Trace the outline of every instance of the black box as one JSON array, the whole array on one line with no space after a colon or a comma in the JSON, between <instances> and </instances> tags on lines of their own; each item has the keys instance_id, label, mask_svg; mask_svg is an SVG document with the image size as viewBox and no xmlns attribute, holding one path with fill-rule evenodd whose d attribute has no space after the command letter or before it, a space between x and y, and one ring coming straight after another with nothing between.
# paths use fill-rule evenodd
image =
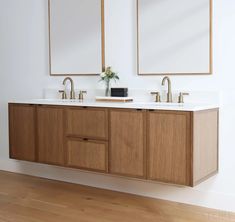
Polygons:
<instances>
[{"instance_id":1,"label":"black box","mask_svg":"<svg viewBox=\"0 0 235 222\"><path fill-rule=\"evenodd\" d=\"M128 97L128 88L111 88L111 96L114 97Z\"/></svg>"}]
</instances>

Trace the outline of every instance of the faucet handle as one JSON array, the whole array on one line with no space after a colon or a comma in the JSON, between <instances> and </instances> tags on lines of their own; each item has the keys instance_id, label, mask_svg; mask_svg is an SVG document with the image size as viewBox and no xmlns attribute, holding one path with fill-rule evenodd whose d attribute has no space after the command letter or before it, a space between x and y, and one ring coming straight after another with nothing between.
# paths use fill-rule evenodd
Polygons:
<instances>
[{"instance_id":1,"label":"faucet handle","mask_svg":"<svg viewBox=\"0 0 235 222\"><path fill-rule=\"evenodd\" d=\"M161 99L160 92L151 92L151 95L156 95L155 102L161 102Z\"/></svg>"},{"instance_id":2,"label":"faucet handle","mask_svg":"<svg viewBox=\"0 0 235 222\"><path fill-rule=\"evenodd\" d=\"M82 89L79 93L79 100L82 101L83 101L84 97L84 94L87 94L87 91L82 91Z\"/></svg>"},{"instance_id":3,"label":"faucet handle","mask_svg":"<svg viewBox=\"0 0 235 222\"><path fill-rule=\"evenodd\" d=\"M58 91L61 95L61 99L67 99L67 95L65 91L66 90L60 90Z\"/></svg>"},{"instance_id":4,"label":"faucet handle","mask_svg":"<svg viewBox=\"0 0 235 222\"><path fill-rule=\"evenodd\" d=\"M180 92L178 99L178 103L184 103L184 96L186 96L190 94L185 92Z\"/></svg>"}]
</instances>

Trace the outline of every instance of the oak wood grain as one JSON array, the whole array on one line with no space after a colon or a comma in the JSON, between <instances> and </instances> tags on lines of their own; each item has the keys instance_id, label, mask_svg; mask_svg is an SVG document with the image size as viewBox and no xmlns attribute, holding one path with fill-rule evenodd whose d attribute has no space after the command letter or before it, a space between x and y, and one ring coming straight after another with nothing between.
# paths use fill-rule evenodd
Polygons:
<instances>
[{"instance_id":1,"label":"oak wood grain","mask_svg":"<svg viewBox=\"0 0 235 222\"><path fill-rule=\"evenodd\" d=\"M148 150L148 178L152 180L156 180L164 182L168 182L176 184L185 185L190 185L191 181L191 143L190 139L191 137L190 116L190 112L182 112L160 111L148 112L148 134L147 138Z\"/></svg>"},{"instance_id":2,"label":"oak wood grain","mask_svg":"<svg viewBox=\"0 0 235 222\"><path fill-rule=\"evenodd\" d=\"M209 110L197 112L196 111L193 115L193 172L193 176L194 184L198 183L208 176L217 172L218 170L218 123L218 109L213 110Z\"/></svg>"},{"instance_id":3,"label":"oak wood grain","mask_svg":"<svg viewBox=\"0 0 235 222\"><path fill-rule=\"evenodd\" d=\"M146 132L145 134L146 126L146 120L145 122L146 113L145 111L113 109L110 112L110 129L109 152L109 169L110 173L117 174L125 175L144 178L146 177L146 163L145 159L146 155Z\"/></svg>"},{"instance_id":4,"label":"oak wood grain","mask_svg":"<svg viewBox=\"0 0 235 222\"><path fill-rule=\"evenodd\" d=\"M0 171L0 221L7 222L79 222L77 221L96 222L144 222L142 221L151 222L235 222L235 214L231 212L227 212L210 209L178 203L143 197L84 186L54 181L10 173Z\"/></svg>"},{"instance_id":5,"label":"oak wood grain","mask_svg":"<svg viewBox=\"0 0 235 222\"><path fill-rule=\"evenodd\" d=\"M14 159L45 163L103 172L131 177L141 178L182 185L194 186L210 177L218 172L218 147L219 129L218 124L219 110L215 109L197 112L140 110L130 109L120 109L64 107L60 106L16 104L9 104L9 129L10 157Z\"/></svg>"},{"instance_id":6,"label":"oak wood grain","mask_svg":"<svg viewBox=\"0 0 235 222\"><path fill-rule=\"evenodd\" d=\"M88 141L80 139L75 139L69 138L67 141L67 166L72 167L84 169L102 171L106 172L107 170L107 142L100 141L96 141L88 140Z\"/></svg>"},{"instance_id":7,"label":"oak wood grain","mask_svg":"<svg viewBox=\"0 0 235 222\"><path fill-rule=\"evenodd\" d=\"M70 136L75 136L84 138L99 139L107 140L108 138L108 114L106 109L98 108L67 108L66 113L66 134Z\"/></svg>"},{"instance_id":8,"label":"oak wood grain","mask_svg":"<svg viewBox=\"0 0 235 222\"><path fill-rule=\"evenodd\" d=\"M64 114L64 110L62 107L46 106L38 106L37 109L37 119L38 147L38 161L42 163L45 163L59 165L64 165L64 127L63 122Z\"/></svg>"},{"instance_id":9,"label":"oak wood grain","mask_svg":"<svg viewBox=\"0 0 235 222\"><path fill-rule=\"evenodd\" d=\"M36 111L35 106L18 104L9 104L9 137L10 153L10 157L14 159L30 161L35 161L36 159L36 144L35 127L36 127L35 123Z\"/></svg>"}]
</instances>

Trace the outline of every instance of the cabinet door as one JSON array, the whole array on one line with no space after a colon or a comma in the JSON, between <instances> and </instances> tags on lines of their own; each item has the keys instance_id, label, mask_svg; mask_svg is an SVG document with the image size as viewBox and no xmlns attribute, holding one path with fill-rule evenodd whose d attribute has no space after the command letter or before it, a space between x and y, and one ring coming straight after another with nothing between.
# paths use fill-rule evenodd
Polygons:
<instances>
[{"instance_id":1,"label":"cabinet door","mask_svg":"<svg viewBox=\"0 0 235 222\"><path fill-rule=\"evenodd\" d=\"M191 181L191 146L190 141L191 133L190 116L190 112L153 111L148 113L148 124L147 122L148 132L147 140L148 148L148 179L157 180L159 181L185 185L190 185Z\"/></svg>"},{"instance_id":2,"label":"cabinet door","mask_svg":"<svg viewBox=\"0 0 235 222\"><path fill-rule=\"evenodd\" d=\"M86 138L97 139L101 139L105 140L108 139L108 114L106 109L88 108L68 108L66 111L66 133L68 136L72 136Z\"/></svg>"},{"instance_id":3,"label":"cabinet door","mask_svg":"<svg viewBox=\"0 0 235 222\"><path fill-rule=\"evenodd\" d=\"M145 117L146 113L145 111L129 110L110 110L110 140L109 167L110 173L118 174L136 177L143 178L145 177L145 150L146 146L145 133Z\"/></svg>"},{"instance_id":4,"label":"cabinet door","mask_svg":"<svg viewBox=\"0 0 235 222\"><path fill-rule=\"evenodd\" d=\"M63 113L63 108L55 107L51 106L38 106L37 111L37 115L38 137L38 161L44 163L59 165L63 165L64 163L64 136Z\"/></svg>"},{"instance_id":5,"label":"cabinet door","mask_svg":"<svg viewBox=\"0 0 235 222\"><path fill-rule=\"evenodd\" d=\"M35 121L36 123L35 114L35 110L36 112L35 106L31 105L9 104L9 134L10 154L10 158L29 161L35 161L36 156L35 155L35 149L36 145L35 140Z\"/></svg>"},{"instance_id":6,"label":"cabinet door","mask_svg":"<svg viewBox=\"0 0 235 222\"><path fill-rule=\"evenodd\" d=\"M78 139L73 139L69 138L67 141L67 164L68 166L78 168L106 172L107 170L107 142Z\"/></svg>"}]
</instances>

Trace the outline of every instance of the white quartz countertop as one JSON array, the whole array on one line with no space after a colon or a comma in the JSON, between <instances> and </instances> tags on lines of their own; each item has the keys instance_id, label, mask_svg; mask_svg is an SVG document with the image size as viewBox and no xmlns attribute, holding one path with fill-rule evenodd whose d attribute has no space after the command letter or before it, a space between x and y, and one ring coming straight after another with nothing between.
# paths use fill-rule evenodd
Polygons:
<instances>
[{"instance_id":1,"label":"white quartz countertop","mask_svg":"<svg viewBox=\"0 0 235 222\"><path fill-rule=\"evenodd\" d=\"M19 100L9 101L9 103L30 104L52 105L61 106L68 106L89 107L95 107L116 108L137 109L158 110L184 111L199 111L217 108L219 108L219 104L187 103L182 104L174 103L166 103L144 102L139 102L135 101L131 102L98 102L94 100L85 100L81 102L77 100L71 100L49 99L32 99L30 100Z\"/></svg>"}]
</instances>

